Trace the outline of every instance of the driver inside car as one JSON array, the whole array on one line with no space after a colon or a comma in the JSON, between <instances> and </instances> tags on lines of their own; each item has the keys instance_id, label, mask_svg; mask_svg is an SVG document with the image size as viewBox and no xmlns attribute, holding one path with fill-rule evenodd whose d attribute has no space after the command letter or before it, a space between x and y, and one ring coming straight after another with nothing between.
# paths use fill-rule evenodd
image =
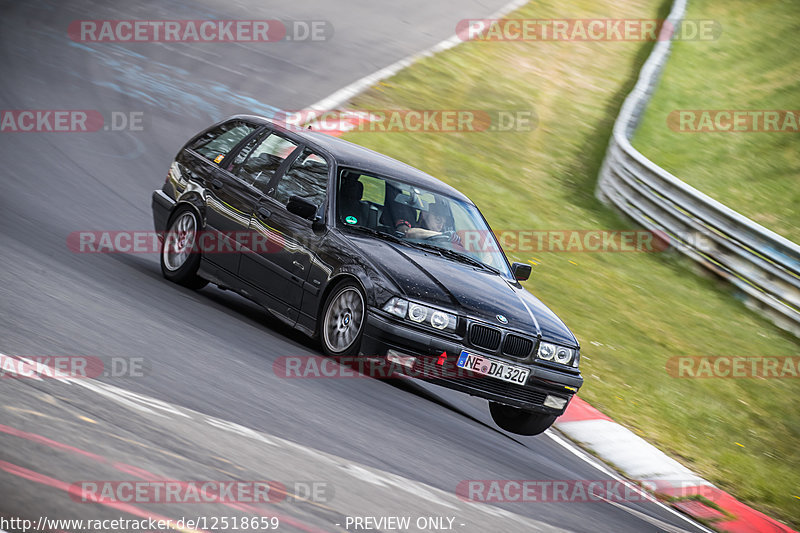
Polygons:
<instances>
[{"instance_id":1,"label":"driver inside car","mask_svg":"<svg viewBox=\"0 0 800 533\"><path fill-rule=\"evenodd\" d=\"M453 243L460 244L461 240L457 233L453 231L445 232L445 228L449 215L449 210L446 205L434 202L428 205L427 211L421 211L419 217L419 224L415 227L408 221L402 219L397 221L396 230L404 234L406 238L417 239L427 239L442 235L447 235Z\"/></svg>"}]
</instances>

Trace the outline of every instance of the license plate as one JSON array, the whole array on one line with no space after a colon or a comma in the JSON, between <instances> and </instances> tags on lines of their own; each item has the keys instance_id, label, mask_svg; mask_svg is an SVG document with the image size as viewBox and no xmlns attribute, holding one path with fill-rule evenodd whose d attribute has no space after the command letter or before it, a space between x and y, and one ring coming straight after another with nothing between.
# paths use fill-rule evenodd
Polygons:
<instances>
[{"instance_id":1,"label":"license plate","mask_svg":"<svg viewBox=\"0 0 800 533\"><path fill-rule=\"evenodd\" d=\"M518 366L462 351L457 362L457 366L479 374L495 378L504 381L517 384L525 384L530 374L530 370L526 368Z\"/></svg>"}]
</instances>

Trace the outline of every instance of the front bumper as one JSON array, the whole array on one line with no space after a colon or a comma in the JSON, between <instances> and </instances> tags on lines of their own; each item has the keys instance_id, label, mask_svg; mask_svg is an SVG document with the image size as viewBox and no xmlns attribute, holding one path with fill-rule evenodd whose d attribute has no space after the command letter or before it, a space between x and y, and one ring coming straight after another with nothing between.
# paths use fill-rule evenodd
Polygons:
<instances>
[{"instance_id":1,"label":"front bumper","mask_svg":"<svg viewBox=\"0 0 800 533\"><path fill-rule=\"evenodd\" d=\"M441 353L446 352L446 368L456 369L456 361L463 350L497 359L496 355L482 354L480 350L465 346L458 340L439 337L433 332L422 331L411 326L406 326L374 309L369 309L361 349L365 356L383 358L391 350L403 356L416 356L414 376L429 382L489 400L524 409L552 415L561 415L574 394L583 383L583 378L578 374L562 372L532 364L509 360L509 363L530 369L530 375L525 385L517 385L494 378L474 375L465 376L463 372L445 372L439 364ZM560 410L543 405L548 395L566 399L568 403Z\"/></svg>"}]
</instances>

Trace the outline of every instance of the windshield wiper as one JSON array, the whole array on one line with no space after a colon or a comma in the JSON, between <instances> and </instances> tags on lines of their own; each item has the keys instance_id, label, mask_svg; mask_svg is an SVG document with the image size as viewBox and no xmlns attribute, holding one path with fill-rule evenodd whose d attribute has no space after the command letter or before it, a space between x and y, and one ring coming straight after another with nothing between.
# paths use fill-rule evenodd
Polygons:
<instances>
[{"instance_id":1,"label":"windshield wiper","mask_svg":"<svg viewBox=\"0 0 800 533\"><path fill-rule=\"evenodd\" d=\"M397 236L384 231L376 230L368 227L362 226L345 226L351 230L355 230L375 236L393 242L401 244L408 244L406 241Z\"/></svg>"},{"instance_id":2,"label":"windshield wiper","mask_svg":"<svg viewBox=\"0 0 800 533\"><path fill-rule=\"evenodd\" d=\"M428 251L434 251L441 254L441 249L435 246L429 244L410 241L398 236L385 231L372 229L372 228L361 226L347 226L347 229L356 230L399 244Z\"/></svg>"},{"instance_id":3,"label":"windshield wiper","mask_svg":"<svg viewBox=\"0 0 800 533\"><path fill-rule=\"evenodd\" d=\"M442 253L448 257L450 257L488 270L499 275L502 275L502 272L498 269L479 260L465 254L460 253L453 250L446 249L442 249Z\"/></svg>"},{"instance_id":4,"label":"windshield wiper","mask_svg":"<svg viewBox=\"0 0 800 533\"><path fill-rule=\"evenodd\" d=\"M441 255L450 258L475 266L485 269L500 275L503 275L500 270L483 262L468 255L460 253L454 250L442 248L428 243L413 243L420 247L437 252Z\"/></svg>"}]
</instances>

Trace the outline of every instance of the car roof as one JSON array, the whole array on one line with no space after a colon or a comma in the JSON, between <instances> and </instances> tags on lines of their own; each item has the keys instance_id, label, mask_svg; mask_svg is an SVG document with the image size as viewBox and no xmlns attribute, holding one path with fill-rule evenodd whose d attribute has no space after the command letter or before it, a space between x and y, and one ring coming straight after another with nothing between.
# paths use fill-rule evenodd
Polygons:
<instances>
[{"instance_id":1,"label":"car roof","mask_svg":"<svg viewBox=\"0 0 800 533\"><path fill-rule=\"evenodd\" d=\"M276 130L301 139L304 143L322 150L333 156L339 167L351 167L383 176L396 179L418 187L449 196L473 205L471 200L458 190L436 178L412 166L375 151L334 136L317 131L289 126L284 123L264 117L252 115L236 115L230 119L239 119L270 126Z\"/></svg>"}]
</instances>

